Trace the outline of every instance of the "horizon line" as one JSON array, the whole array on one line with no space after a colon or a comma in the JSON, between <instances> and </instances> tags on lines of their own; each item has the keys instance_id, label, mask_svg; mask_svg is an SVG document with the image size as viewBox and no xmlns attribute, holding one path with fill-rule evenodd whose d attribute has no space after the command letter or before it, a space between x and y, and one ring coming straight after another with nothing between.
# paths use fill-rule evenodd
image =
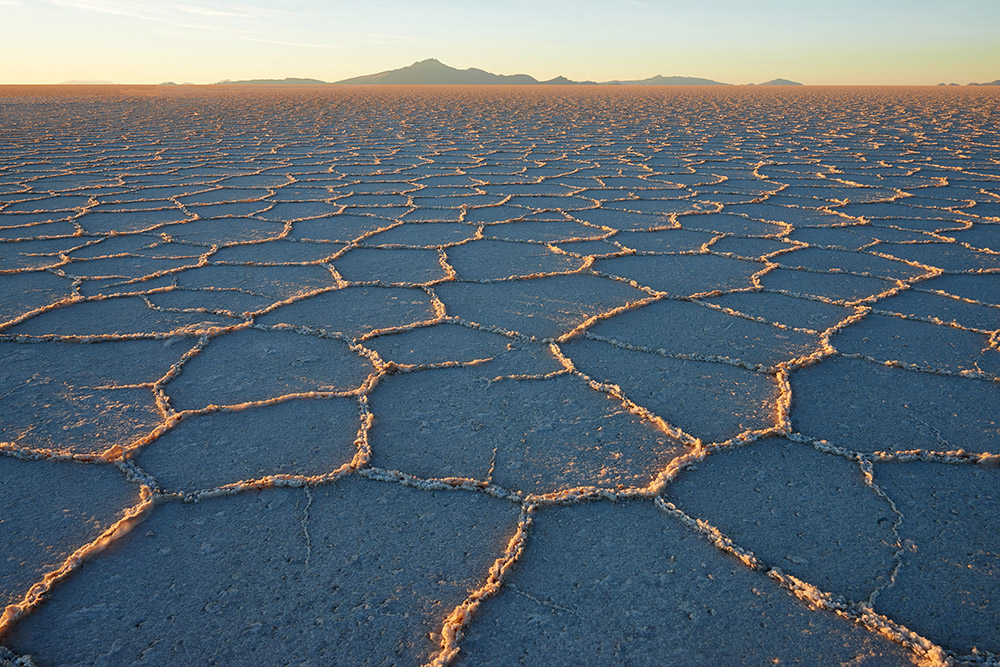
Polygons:
<instances>
[{"instance_id":1,"label":"horizon line","mask_svg":"<svg viewBox=\"0 0 1000 667\"><path fill-rule=\"evenodd\" d=\"M1000 87L998 83L982 82L957 83L953 82L918 83L883 82L879 83L797 83L793 85L758 83L729 83L721 82L705 84L649 84L579 81L565 84L531 83L345 83L316 80L318 83L285 83L285 79L310 78L306 77L287 77L284 79L272 78L225 80L215 82L201 83L188 82L178 83L170 81L157 83L145 82L82 81L44 82L0 82L0 87L29 86L74 87L144 86L162 88L185 87L274 87L293 88L316 87L364 87L368 88L383 87L393 88L412 87L466 87L487 88L510 87L607 87L678 88L702 87L713 88L743 88L747 87L780 88L784 89L806 87L958 87L988 88ZM277 83L258 83L258 81L273 81Z\"/></svg>"}]
</instances>

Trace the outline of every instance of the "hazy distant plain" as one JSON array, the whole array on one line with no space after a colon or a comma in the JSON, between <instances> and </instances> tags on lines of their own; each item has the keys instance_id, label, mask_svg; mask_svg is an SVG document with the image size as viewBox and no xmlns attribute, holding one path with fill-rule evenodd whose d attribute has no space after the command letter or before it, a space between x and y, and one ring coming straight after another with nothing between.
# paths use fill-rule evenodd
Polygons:
<instances>
[{"instance_id":1,"label":"hazy distant plain","mask_svg":"<svg viewBox=\"0 0 1000 667\"><path fill-rule=\"evenodd\" d=\"M290 663L483 663L768 664L779 661L892 664L996 661L1000 432L1000 92L984 88L623 89L0 87L0 506L0 644L44 664Z\"/></svg>"}]
</instances>

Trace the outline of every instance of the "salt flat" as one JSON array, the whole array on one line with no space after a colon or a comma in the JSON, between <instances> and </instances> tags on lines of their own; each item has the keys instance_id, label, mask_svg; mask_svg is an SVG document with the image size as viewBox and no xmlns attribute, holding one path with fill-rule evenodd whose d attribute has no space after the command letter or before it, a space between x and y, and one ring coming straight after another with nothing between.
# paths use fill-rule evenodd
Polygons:
<instances>
[{"instance_id":1,"label":"salt flat","mask_svg":"<svg viewBox=\"0 0 1000 667\"><path fill-rule=\"evenodd\" d=\"M0 87L0 649L0 665L249 664L1000 664L1000 132L1000 94L990 89L320 88Z\"/></svg>"}]
</instances>

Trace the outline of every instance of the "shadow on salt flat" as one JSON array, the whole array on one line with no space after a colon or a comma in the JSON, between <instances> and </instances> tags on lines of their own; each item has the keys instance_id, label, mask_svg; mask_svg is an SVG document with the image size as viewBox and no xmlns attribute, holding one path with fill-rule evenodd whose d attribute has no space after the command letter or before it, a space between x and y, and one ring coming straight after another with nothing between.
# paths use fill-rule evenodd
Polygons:
<instances>
[{"instance_id":1,"label":"shadow on salt flat","mask_svg":"<svg viewBox=\"0 0 1000 667\"><path fill-rule=\"evenodd\" d=\"M821 332L835 325L854 313L854 309L813 300L798 298L782 294L766 292L739 292L701 299L699 300L734 310L750 316L792 327L810 329Z\"/></svg>"},{"instance_id":2,"label":"shadow on salt flat","mask_svg":"<svg viewBox=\"0 0 1000 667\"><path fill-rule=\"evenodd\" d=\"M33 272L3 276L4 288L4 297L0 302L0 323L9 321L32 310L55 303L71 296L71 280L45 272Z\"/></svg>"},{"instance_id":3,"label":"shadow on salt flat","mask_svg":"<svg viewBox=\"0 0 1000 667\"><path fill-rule=\"evenodd\" d=\"M870 314L861 321L831 337L831 344L840 352L846 354L862 354L880 361L892 360L927 368L954 373L971 372L984 373L995 378L1000 375L1000 351L989 347L988 335L915 320L906 320L889 316Z\"/></svg>"},{"instance_id":4,"label":"shadow on salt flat","mask_svg":"<svg viewBox=\"0 0 1000 667\"><path fill-rule=\"evenodd\" d=\"M206 312L230 313L237 317L245 317L249 313L261 310L274 304L275 298L248 293L229 288L208 290L175 288L167 291L150 294L147 298L156 308L202 310ZM152 286L148 283L141 284L120 285L117 289L127 292L143 289ZM116 288L108 287L107 292L114 293Z\"/></svg>"},{"instance_id":5,"label":"shadow on salt flat","mask_svg":"<svg viewBox=\"0 0 1000 667\"><path fill-rule=\"evenodd\" d=\"M854 601L865 601L877 587L889 583L897 541L891 529L896 518L889 505L865 484L860 467L853 461L782 439L767 439L748 447L718 451L685 472L662 495L690 516L707 521L743 548L749 549L768 566L778 568L822 589Z\"/></svg>"},{"instance_id":6,"label":"shadow on salt flat","mask_svg":"<svg viewBox=\"0 0 1000 667\"><path fill-rule=\"evenodd\" d=\"M751 287L751 276L765 268L765 264L710 255L655 255L651 256L629 256L597 260L593 267L597 273L625 278L645 287L674 296L687 296L726 289Z\"/></svg>"},{"instance_id":7,"label":"shadow on salt flat","mask_svg":"<svg viewBox=\"0 0 1000 667\"><path fill-rule=\"evenodd\" d=\"M432 222L417 224L403 224L365 238L363 243L367 246L388 245L395 245L418 246L426 248L435 248L439 246L468 240L476 234L477 226L456 222Z\"/></svg>"},{"instance_id":8,"label":"shadow on salt flat","mask_svg":"<svg viewBox=\"0 0 1000 667\"><path fill-rule=\"evenodd\" d=\"M282 306L256 318L257 323L265 326L284 324L298 327L302 326L351 337L357 337L377 329L391 328L430 320L435 316L430 296L420 288L364 286L353 286L316 295Z\"/></svg>"},{"instance_id":9,"label":"shadow on salt flat","mask_svg":"<svg viewBox=\"0 0 1000 667\"><path fill-rule=\"evenodd\" d=\"M543 246L531 243L517 243L485 239L470 242L447 250L448 263L454 268L460 280L477 281L521 277L544 273L567 272L579 269L584 263L581 259L556 253Z\"/></svg>"},{"instance_id":10,"label":"shadow on salt flat","mask_svg":"<svg viewBox=\"0 0 1000 667\"><path fill-rule=\"evenodd\" d=\"M211 265L185 270L177 275L177 283L180 288L192 288L235 289L249 293L271 297L275 302L306 294L319 289L333 287L336 282L327 268L319 266L272 266Z\"/></svg>"},{"instance_id":11,"label":"shadow on salt flat","mask_svg":"<svg viewBox=\"0 0 1000 667\"><path fill-rule=\"evenodd\" d=\"M171 239L184 242L208 246L213 245L221 245L278 239L284 231L284 225L279 223L248 219L213 218L176 224L167 225L156 230L157 233L165 234Z\"/></svg>"},{"instance_id":12,"label":"shadow on salt flat","mask_svg":"<svg viewBox=\"0 0 1000 667\"><path fill-rule=\"evenodd\" d=\"M618 385L627 398L689 434L706 442L724 441L750 430L758 430L774 426L773 405L778 392L776 382L767 375L735 366L679 360L648 353L627 350L593 340L577 339L560 345L564 354L572 360L577 369L598 381Z\"/></svg>"},{"instance_id":13,"label":"shadow on salt flat","mask_svg":"<svg viewBox=\"0 0 1000 667\"><path fill-rule=\"evenodd\" d=\"M749 364L770 366L808 354L820 348L818 336L798 331L783 329L767 324L732 316L720 311L699 305L695 302L664 299L601 321L589 329L587 333L609 340L673 354L695 355L705 357L720 357Z\"/></svg>"},{"instance_id":14,"label":"shadow on salt flat","mask_svg":"<svg viewBox=\"0 0 1000 667\"><path fill-rule=\"evenodd\" d=\"M423 365L447 362L469 362L474 360L492 358L521 346L506 337L480 330L458 325L444 323L428 327L423 327L376 337L366 341L365 346L376 351L383 360L403 364Z\"/></svg>"},{"instance_id":15,"label":"shadow on salt flat","mask_svg":"<svg viewBox=\"0 0 1000 667\"><path fill-rule=\"evenodd\" d=\"M909 371L855 359L833 358L793 372L790 379L793 396L791 415L794 431L829 440L833 444L850 450L865 452L914 450L987 452L1000 454L1000 393L993 382Z\"/></svg>"},{"instance_id":16,"label":"shadow on salt flat","mask_svg":"<svg viewBox=\"0 0 1000 667\"><path fill-rule=\"evenodd\" d=\"M811 611L806 604L775 587L763 573L751 571L645 501L629 501L612 504L589 504L539 510L524 555L500 593L483 604L462 643L462 664L507 665L528 663L540 655L562 664L705 665L784 662L849 663L869 666L911 664L909 652L893 642L832 616Z\"/></svg>"},{"instance_id":17,"label":"shadow on salt flat","mask_svg":"<svg viewBox=\"0 0 1000 667\"><path fill-rule=\"evenodd\" d=\"M765 289L819 297L835 301L852 302L869 299L877 295L882 294L899 286L897 282L870 277L831 273L822 273L780 268L768 272L760 277L760 284Z\"/></svg>"},{"instance_id":18,"label":"shadow on salt flat","mask_svg":"<svg viewBox=\"0 0 1000 667\"><path fill-rule=\"evenodd\" d=\"M964 327L973 328L989 331L1000 329L1000 308L967 302L958 299L911 289L879 301L876 306L880 310L912 317L935 318L944 322L952 322ZM933 290L944 287L937 278L919 284L919 289Z\"/></svg>"},{"instance_id":19,"label":"shadow on salt flat","mask_svg":"<svg viewBox=\"0 0 1000 667\"><path fill-rule=\"evenodd\" d=\"M888 615L924 636L959 654L968 654L975 649L1000 653L1000 642L996 630L1000 625L1000 607L996 604L997 580L1000 575L1000 541L996 528L1000 521L1000 495L996 481L996 471L977 466L953 466L935 463L909 462L876 464L875 480L895 502L904 517L899 533L906 541L902 566L895 586L883 592L876 602L875 610Z\"/></svg>"},{"instance_id":20,"label":"shadow on salt flat","mask_svg":"<svg viewBox=\"0 0 1000 667\"><path fill-rule=\"evenodd\" d=\"M183 333L193 335L214 327L224 327L237 323L233 319L208 313L159 311L150 308L141 296L132 296L66 304L45 312L5 330L5 333L36 336L51 335L75 336L128 335Z\"/></svg>"},{"instance_id":21,"label":"shadow on salt flat","mask_svg":"<svg viewBox=\"0 0 1000 667\"><path fill-rule=\"evenodd\" d=\"M177 341L144 340L91 343L45 342L27 346L4 340L0 345L0 438L24 446L47 450L96 453L117 444L125 444L147 433L163 419L155 405L151 387L195 342L181 339ZM151 386L134 386L146 383Z\"/></svg>"},{"instance_id":22,"label":"shadow on salt flat","mask_svg":"<svg viewBox=\"0 0 1000 667\"><path fill-rule=\"evenodd\" d=\"M645 252L671 252L694 251L698 250L706 243L715 237L715 233L688 230L684 229L668 229L659 231L643 232L619 232L608 239L624 248Z\"/></svg>"},{"instance_id":23,"label":"shadow on salt flat","mask_svg":"<svg viewBox=\"0 0 1000 667\"><path fill-rule=\"evenodd\" d=\"M712 244L711 248L713 252L733 255L742 258L763 261L765 256L783 250L787 250L793 246L787 243L770 239L758 238L743 238L727 236ZM771 261L780 261L779 257Z\"/></svg>"},{"instance_id":24,"label":"shadow on salt flat","mask_svg":"<svg viewBox=\"0 0 1000 667\"><path fill-rule=\"evenodd\" d=\"M953 243L922 243L905 245L897 244L880 244L875 250L906 260L917 262L949 271L992 270L1000 269L1000 255L975 251ZM1000 237L1000 226L994 226L988 233L994 238ZM994 245L1000 246L1000 242L992 241Z\"/></svg>"},{"instance_id":25,"label":"shadow on salt flat","mask_svg":"<svg viewBox=\"0 0 1000 667\"><path fill-rule=\"evenodd\" d=\"M483 325L494 326L538 338L553 338L569 332L591 317L628 303L648 298L648 294L621 282L612 281L591 275L566 275L512 282L485 284L453 282L443 283L435 287L435 291L445 304L448 314Z\"/></svg>"},{"instance_id":26,"label":"shadow on salt flat","mask_svg":"<svg viewBox=\"0 0 1000 667\"><path fill-rule=\"evenodd\" d=\"M139 466L151 474L164 490L187 492L210 489L227 484L279 474L315 476L331 472L352 459L356 451L355 441L360 423L358 403L353 397L327 399L299 399L268 406L249 408L235 412L219 412L190 417L143 449L136 460Z\"/></svg>"},{"instance_id":27,"label":"shadow on salt flat","mask_svg":"<svg viewBox=\"0 0 1000 667\"><path fill-rule=\"evenodd\" d=\"M189 219L188 215L178 207L166 210L153 210L138 212L88 212L75 220L89 234L139 232L155 229L162 231L164 226Z\"/></svg>"},{"instance_id":28,"label":"shadow on salt flat","mask_svg":"<svg viewBox=\"0 0 1000 667\"><path fill-rule=\"evenodd\" d=\"M505 489L541 493L585 485L615 488L622 486L646 486L659 469L685 448L648 423L625 411L618 401L595 392L577 377L562 376L547 380L495 380L488 364L471 368L437 370L385 378L372 394L372 410L378 415L371 436L374 465L424 477L460 476L494 482Z\"/></svg>"},{"instance_id":29,"label":"shadow on salt flat","mask_svg":"<svg viewBox=\"0 0 1000 667\"><path fill-rule=\"evenodd\" d=\"M0 559L0 608L19 601L23 594L46 573L60 566L64 559L80 547L92 541L117 520L122 511L138 502L138 488L128 483L113 466L93 466L68 462L22 461L0 456L0 517L0 542L7 557Z\"/></svg>"},{"instance_id":30,"label":"shadow on salt flat","mask_svg":"<svg viewBox=\"0 0 1000 667\"><path fill-rule=\"evenodd\" d=\"M333 262L336 269L346 280L354 282L378 282L382 284L412 284L432 282L446 277L445 269L441 266L438 253L431 249L352 248Z\"/></svg>"},{"instance_id":31,"label":"shadow on salt flat","mask_svg":"<svg viewBox=\"0 0 1000 667\"><path fill-rule=\"evenodd\" d=\"M74 261L60 268L70 278L98 279L102 277L116 277L122 279L136 279L162 272L167 272L177 270L183 267L194 267L198 262L197 258L182 259L135 257L128 256L124 257L104 258L81 261Z\"/></svg>"},{"instance_id":32,"label":"shadow on salt flat","mask_svg":"<svg viewBox=\"0 0 1000 667\"><path fill-rule=\"evenodd\" d=\"M877 278L892 280L909 280L930 274L928 269L913 266L901 261L896 261L864 252L849 252L816 248L804 248L771 259L784 268L793 269L804 269L812 271L864 274ZM881 251L882 245L874 247L876 251Z\"/></svg>"},{"instance_id":33,"label":"shadow on salt flat","mask_svg":"<svg viewBox=\"0 0 1000 667\"><path fill-rule=\"evenodd\" d=\"M213 254L210 259L214 263L243 263L250 262L260 266L271 265L286 265L299 262L315 262L327 260L343 248L343 245L330 243L315 243L276 240L268 242L245 244L223 248Z\"/></svg>"},{"instance_id":34,"label":"shadow on salt flat","mask_svg":"<svg viewBox=\"0 0 1000 667\"><path fill-rule=\"evenodd\" d=\"M350 349L344 341L299 334L293 331L246 329L215 337L209 341L202 351L184 363L181 374L166 385L166 391L176 409L197 409L212 405L233 405L270 399L289 394L309 392L343 392L359 388L373 370L370 361Z\"/></svg>"},{"instance_id":35,"label":"shadow on salt flat","mask_svg":"<svg viewBox=\"0 0 1000 667\"><path fill-rule=\"evenodd\" d=\"M307 201L303 202L279 202L264 211L257 213L256 217L268 221L281 222L319 218L331 215L337 212L340 206L323 201Z\"/></svg>"},{"instance_id":36,"label":"shadow on salt flat","mask_svg":"<svg viewBox=\"0 0 1000 667\"><path fill-rule=\"evenodd\" d=\"M440 630L441 619L480 583L517 521L517 506L479 494L421 490L358 479L347 479L306 492L300 489L272 489L225 498L157 506L141 525L86 565L87 576L68 579L48 602L17 625L4 641L18 653L41 654L52 664L112 662L132 663L140 654L148 664L239 663L251 655L262 664L297 663L312 659L335 664L347 656L365 656L373 663L417 664L428 660L437 645L430 635Z\"/></svg>"},{"instance_id":37,"label":"shadow on salt flat","mask_svg":"<svg viewBox=\"0 0 1000 667\"><path fill-rule=\"evenodd\" d=\"M86 238L82 240L89 240L90 244L68 253L72 260L99 258L125 254L149 258L182 258L195 259L208 252L208 248L181 244L165 241L162 237L154 235L139 234L118 236Z\"/></svg>"},{"instance_id":38,"label":"shadow on salt flat","mask_svg":"<svg viewBox=\"0 0 1000 667\"><path fill-rule=\"evenodd\" d=\"M324 241L342 243L349 243L367 234L377 230L389 228L393 223L385 219L368 216L345 214L338 214L329 217L292 223L292 229L286 238L303 241Z\"/></svg>"},{"instance_id":39,"label":"shadow on salt flat","mask_svg":"<svg viewBox=\"0 0 1000 667\"><path fill-rule=\"evenodd\" d=\"M977 274L973 275L943 275L918 286L922 288L943 291L956 296L977 301L996 306L1000 306L1000 274Z\"/></svg>"},{"instance_id":40,"label":"shadow on salt flat","mask_svg":"<svg viewBox=\"0 0 1000 667\"><path fill-rule=\"evenodd\" d=\"M678 216L677 222L683 229L718 234L736 234L748 236L768 236L780 234L787 230L787 225L758 220L726 212L728 213L713 213L698 215L690 215ZM731 207L726 206L726 210L730 211Z\"/></svg>"},{"instance_id":41,"label":"shadow on salt flat","mask_svg":"<svg viewBox=\"0 0 1000 667\"><path fill-rule=\"evenodd\" d=\"M39 270L58 266L66 261L59 254L85 245L87 240L77 237L56 239L20 241L0 244L0 271L11 271Z\"/></svg>"},{"instance_id":42,"label":"shadow on salt flat","mask_svg":"<svg viewBox=\"0 0 1000 667\"><path fill-rule=\"evenodd\" d=\"M0 227L0 239L7 240L32 240L47 237L64 237L74 235L79 230L69 221L36 222L26 218L36 217L32 214L21 214L17 216L4 216L5 219L0 219L5 225Z\"/></svg>"},{"instance_id":43,"label":"shadow on salt flat","mask_svg":"<svg viewBox=\"0 0 1000 667\"><path fill-rule=\"evenodd\" d=\"M591 239L600 238L608 235L612 231L581 224L568 220L527 220L515 222L508 222L486 225L483 233L486 238L511 241L529 241L543 243L552 243L574 239Z\"/></svg>"}]
</instances>

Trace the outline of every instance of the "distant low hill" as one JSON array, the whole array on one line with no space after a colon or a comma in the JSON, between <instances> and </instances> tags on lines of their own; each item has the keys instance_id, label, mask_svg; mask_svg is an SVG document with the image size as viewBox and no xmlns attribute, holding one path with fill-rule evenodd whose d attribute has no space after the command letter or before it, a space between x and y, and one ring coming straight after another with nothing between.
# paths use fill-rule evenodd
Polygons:
<instances>
[{"instance_id":1,"label":"distant low hill","mask_svg":"<svg viewBox=\"0 0 1000 667\"><path fill-rule=\"evenodd\" d=\"M801 86L805 84L781 78L777 78L757 85L761 86Z\"/></svg>"},{"instance_id":2,"label":"distant low hill","mask_svg":"<svg viewBox=\"0 0 1000 667\"><path fill-rule=\"evenodd\" d=\"M1000 86L1000 79L991 82L977 83L971 83L967 85L974 86Z\"/></svg>"},{"instance_id":3,"label":"distant low hill","mask_svg":"<svg viewBox=\"0 0 1000 667\"><path fill-rule=\"evenodd\" d=\"M640 80L617 80L605 82L602 85L660 85L667 86L690 85L704 85L727 86L732 84L725 83L703 78L680 76L666 76L658 75L652 77Z\"/></svg>"},{"instance_id":4,"label":"distant low hill","mask_svg":"<svg viewBox=\"0 0 1000 667\"><path fill-rule=\"evenodd\" d=\"M295 86L312 85L327 85L328 82L316 79L306 78L286 78L282 79L261 79L239 80L222 80L215 85L291 85Z\"/></svg>"}]
</instances>

